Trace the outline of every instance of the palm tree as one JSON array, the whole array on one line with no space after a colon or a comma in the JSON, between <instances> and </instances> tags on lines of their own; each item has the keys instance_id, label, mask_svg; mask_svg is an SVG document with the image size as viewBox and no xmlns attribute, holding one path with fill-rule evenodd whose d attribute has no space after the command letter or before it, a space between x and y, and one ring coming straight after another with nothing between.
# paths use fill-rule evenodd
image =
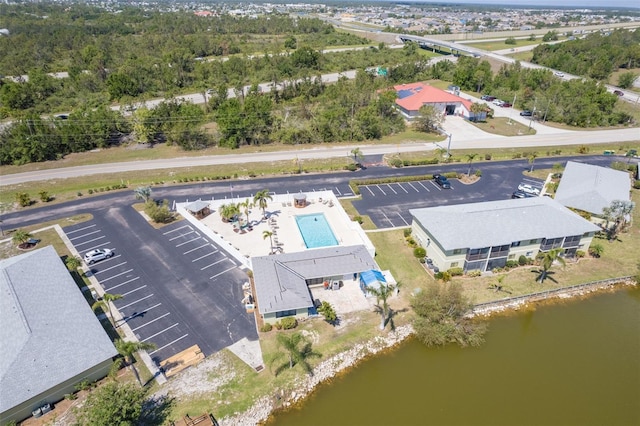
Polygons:
<instances>
[{"instance_id":1,"label":"palm tree","mask_svg":"<svg viewBox=\"0 0 640 426\"><path fill-rule=\"evenodd\" d=\"M535 159L536 159L538 155L535 151L528 156L528 160L529 164L531 164L530 172L533 172L534 168Z\"/></svg>"},{"instance_id":2,"label":"palm tree","mask_svg":"<svg viewBox=\"0 0 640 426\"><path fill-rule=\"evenodd\" d=\"M29 232L19 229L14 232L14 233L12 237L12 241L17 244L20 245L26 243L33 236Z\"/></svg>"},{"instance_id":3,"label":"palm tree","mask_svg":"<svg viewBox=\"0 0 640 426\"><path fill-rule=\"evenodd\" d=\"M387 299L400 287L400 283L395 284L397 285L380 283L380 287L366 287L366 291L375 296L377 300L376 310L381 316L380 330L384 329L388 320L391 320L392 312L388 304ZM392 321L391 322L391 327L394 328Z\"/></svg>"},{"instance_id":4,"label":"palm tree","mask_svg":"<svg viewBox=\"0 0 640 426\"><path fill-rule=\"evenodd\" d=\"M248 198L244 201L245 202L239 203L239 207L242 208L244 215L245 213L247 226L249 225L249 217L250 209L254 206L253 202L252 204Z\"/></svg>"},{"instance_id":5,"label":"palm tree","mask_svg":"<svg viewBox=\"0 0 640 426\"><path fill-rule=\"evenodd\" d=\"M139 374L133 362L133 353L144 350L151 350L156 349L156 345L151 343L141 342L127 341L119 339L114 342L119 354L123 356L125 361L126 365L130 366L138 382L141 387L143 385L139 376Z\"/></svg>"},{"instance_id":6,"label":"palm tree","mask_svg":"<svg viewBox=\"0 0 640 426\"><path fill-rule=\"evenodd\" d=\"M307 358L314 356L315 357L320 357L320 354L312 350L312 343L304 336L298 332L292 333L279 333L276 337L278 347L284 349L284 353L277 354L273 360L274 361L286 355L288 358L288 364L289 368L293 368L296 365L300 364L308 374L313 375L312 366L308 363ZM277 375L287 364L284 364L276 369L275 374Z\"/></svg>"},{"instance_id":7,"label":"palm tree","mask_svg":"<svg viewBox=\"0 0 640 426\"><path fill-rule=\"evenodd\" d=\"M495 290L495 292L498 292L503 291L507 293L511 294L511 292L508 287L504 286L503 282L506 277L506 275L502 275L497 278L497 282L495 283L490 284L488 288L491 289Z\"/></svg>"},{"instance_id":8,"label":"palm tree","mask_svg":"<svg viewBox=\"0 0 640 426\"><path fill-rule=\"evenodd\" d=\"M467 175L470 176L471 169L471 165L472 161L478 157L478 154L476 153L470 153L472 154L467 154L465 158L469 165Z\"/></svg>"},{"instance_id":9,"label":"palm tree","mask_svg":"<svg viewBox=\"0 0 640 426\"><path fill-rule=\"evenodd\" d=\"M113 318L111 306L111 302L118 300L123 298L123 296L119 294L115 294L105 293L102 297L102 299L97 301L92 305L92 309L95 311L101 308L104 312L105 307L109 313L109 316L115 326L117 327Z\"/></svg>"},{"instance_id":10,"label":"palm tree","mask_svg":"<svg viewBox=\"0 0 640 426\"><path fill-rule=\"evenodd\" d=\"M595 243L594 245L593 243L589 249L589 252L592 256L596 258L600 258L602 254L603 254L605 250L603 246L599 243Z\"/></svg>"},{"instance_id":11,"label":"palm tree","mask_svg":"<svg viewBox=\"0 0 640 426\"><path fill-rule=\"evenodd\" d=\"M566 265L565 260L560 256L565 250L561 248L555 248L544 253L541 263L542 268L539 272L539 277L538 275L537 281L541 283L546 279L553 264L557 261L564 266Z\"/></svg>"},{"instance_id":12,"label":"palm tree","mask_svg":"<svg viewBox=\"0 0 640 426\"><path fill-rule=\"evenodd\" d=\"M82 262L80 258L75 256L69 256L65 258L65 263L67 267L70 271L74 271L78 269L82 264Z\"/></svg>"},{"instance_id":13,"label":"palm tree","mask_svg":"<svg viewBox=\"0 0 640 426\"><path fill-rule=\"evenodd\" d=\"M263 211L263 218L266 218L266 209L268 205L268 200L272 200L273 199L271 195L269 194L269 190L267 189L263 189L265 190L258 191L254 196L254 203L256 203Z\"/></svg>"},{"instance_id":14,"label":"palm tree","mask_svg":"<svg viewBox=\"0 0 640 426\"><path fill-rule=\"evenodd\" d=\"M361 149L356 147L349 152L353 155L354 163L360 163L364 158L364 156L361 150L359 150Z\"/></svg>"},{"instance_id":15,"label":"palm tree","mask_svg":"<svg viewBox=\"0 0 640 426\"><path fill-rule=\"evenodd\" d=\"M273 239L272 241L273 232L268 230L264 230L266 231L263 231L263 239L269 238L270 240L270 252L273 252Z\"/></svg>"},{"instance_id":16,"label":"palm tree","mask_svg":"<svg viewBox=\"0 0 640 426\"><path fill-rule=\"evenodd\" d=\"M151 191L152 193L151 187L147 186L145 187L139 187L134 190L134 192L136 199L142 200L146 203L151 197Z\"/></svg>"},{"instance_id":17,"label":"palm tree","mask_svg":"<svg viewBox=\"0 0 640 426\"><path fill-rule=\"evenodd\" d=\"M221 217L223 221L228 222L234 221L234 217L235 217L240 213L240 209L236 203L231 203L229 204L224 204L219 207L219 212Z\"/></svg>"}]
</instances>

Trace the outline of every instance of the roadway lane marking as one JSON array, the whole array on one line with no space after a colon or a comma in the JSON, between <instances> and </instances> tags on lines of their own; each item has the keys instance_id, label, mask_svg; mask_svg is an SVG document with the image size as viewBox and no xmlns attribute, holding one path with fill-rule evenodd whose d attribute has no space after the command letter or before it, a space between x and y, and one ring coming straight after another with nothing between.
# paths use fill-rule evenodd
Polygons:
<instances>
[{"instance_id":1,"label":"roadway lane marking","mask_svg":"<svg viewBox=\"0 0 640 426\"><path fill-rule=\"evenodd\" d=\"M386 196L387 195L384 190L381 189L379 185L375 185L382 193L382 194Z\"/></svg>"},{"instance_id":2,"label":"roadway lane marking","mask_svg":"<svg viewBox=\"0 0 640 426\"><path fill-rule=\"evenodd\" d=\"M149 295L135 301L126 305L122 306L117 309L122 310L139 302L147 299L154 296L153 292L152 294Z\"/></svg>"},{"instance_id":3,"label":"roadway lane marking","mask_svg":"<svg viewBox=\"0 0 640 426\"><path fill-rule=\"evenodd\" d=\"M335 187L336 192L337 191L339 197L341 194L341 193L338 187Z\"/></svg>"},{"instance_id":4,"label":"roadway lane marking","mask_svg":"<svg viewBox=\"0 0 640 426\"><path fill-rule=\"evenodd\" d=\"M199 236L197 237L192 239L184 242L177 245L176 244L176 248L180 247L186 244L190 243L199 239L201 239L201 237Z\"/></svg>"},{"instance_id":5,"label":"roadway lane marking","mask_svg":"<svg viewBox=\"0 0 640 426\"><path fill-rule=\"evenodd\" d=\"M140 279L139 275L138 277L133 278L122 283L114 286L108 289L108 291L105 287L105 292L108 292L114 289L127 284L136 280Z\"/></svg>"},{"instance_id":6,"label":"roadway lane marking","mask_svg":"<svg viewBox=\"0 0 640 426\"><path fill-rule=\"evenodd\" d=\"M185 228L189 228L191 229L190 225L185 225L180 227L179 227L170 231L164 232L163 235L167 235L169 234Z\"/></svg>"},{"instance_id":7,"label":"roadway lane marking","mask_svg":"<svg viewBox=\"0 0 640 426\"><path fill-rule=\"evenodd\" d=\"M209 279L213 279L219 276L236 268L235 263L234 266L223 271L209 278Z\"/></svg>"},{"instance_id":8,"label":"roadway lane marking","mask_svg":"<svg viewBox=\"0 0 640 426\"><path fill-rule=\"evenodd\" d=\"M372 196L376 196L375 195L371 189L370 190L369 186L364 186L364 188L366 188L370 192Z\"/></svg>"},{"instance_id":9,"label":"roadway lane marking","mask_svg":"<svg viewBox=\"0 0 640 426\"><path fill-rule=\"evenodd\" d=\"M144 342L165 332L179 325L179 323L174 323L174 324L164 329L159 332L152 335L140 341Z\"/></svg>"},{"instance_id":10,"label":"roadway lane marking","mask_svg":"<svg viewBox=\"0 0 640 426\"><path fill-rule=\"evenodd\" d=\"M100 236L102 237L95 238L91 240L86 241L81 243L74 244L75 247L77 248L79 246L93 242L107 237L103 236Z\"/></svg>"},{"instance_id":11,"label":"roadway lane marking","mask_svg":"<svg viewBox=\"0 0 640 426\"><path fill-rule=\"evenodd\" d=\"M224 261L228 259L226 257L222 259L217 261L202 268L201 267L201 271L215 265Z\"/></svg>"},{"instance_id":12,"label":"roadway lane marking","mask_svg":"<svg viewBox=\"0 0 640 426\"><path fill-rule=\"evenodd\" d=\"M387 216L384 212L381 212L382 214L385 218L391 225L393 227L395 227L395 225Z\"/></svg>"},{"instance_id":13,"label":"roadway lane marking","mask_svg":"<svg viewBox=\"0 0 640 426\"><path fill-rule=\"evenodd\" d=\"M414 186L413 185L411 182L407 182L409 186L410 186L417 192L419 192L419 190Z\"/></svg>"},{"instance_id":14,"label":"roadway lane marking","mask_svg":"<svg viewBox=\"0 0 640 426\"><path fill-rule=\"evenodd\" d=\"M134 270L132 269L130 269L121 273L108 278L106 278L102 280L99 281L102 283L112 279L120 276L130 272Z\"/></svg>"},{"instance_id":15,"label":"roadway lane marking","mask_svg":"<svg viewBox=\"0 0 640 426\"><path fill-rule=\"evenodd\" d=\"M193 260L192 259L192 264L193 263L206 257L210 256L219 252L219 250L216 250L214 251L199 257Z\"/></svg>"},{"instance_id":16,"label":"roadway lane marking","mask_svg":"<svg viewBox=\"0 0 640 426\"><path fill-rule=\"evenodd\" d=\"M147 287L146 283L145 285L142 286L133 290L123 293L122 294L123 297L128 295L139 290L143 289Z\"/></svg>"},{"instance_id":17,"label":"roadway lane marking","mask_svg":"<svg viewBox=\"0 0 640 426\"><path fill-rule=\"evenodd\" d=\"M399 215L401 214L397 212L396 214L398 215L407 226L409 225L402 215Z\"/></svg>"},{"instance_id":18,"label":"roadway lane marking","mask_svg":"<svg viewBox=\"0 0 640 426\"><path fill-rule=\"evenodd\" d=\"M393 191L393 193L397 195L397 192L389 185L391 184L387 184L388 188L392 191Z\"/></svg>"},{"instance_id":19,"label":"roadway lane marking","mask_svg":"<svg viewBox=\"0 0 640 426\"><path fill-rule=\"evenodd\" d=\"M429 188L426 187L422 182L418 181L417 183L421 185L427 192L430 192Z\"/></svg>"},{"instance_id":20,"label":"roadway lane marking","mask_svg":"<svg viewBox=\"0 0 640 426\"><path fill-rule=\"evenodd\" d=\"M182 254L185 255L192 252L202 248L205 247L210 246L210 244L208 243L206 243L201 246L195 248L187 251Z\"/></svg>"},{"instance_id":21,"label":"roadway lane marking","mask_svg":"<svg viewBox=\"0 0 640 426\"><path fill-rule=\"evenodd\" d=\"M90 248L86 249L87 252L97 248L103 247L111 243L109 242L111 241L107 241L107 242L94 246Z\"/></svg>"},{"instance_id":22,"label":"roadway lane marking","mask_svg":"<svg viewBox=\"0 0 640 426\"><path fill-rule=\"evenodd\" d=\"M95 272L94 275L97 275L110 270L126 264L128 262L124 261L126 262L123 262L108 268Z\"/></svg>"},{"instance_id":23,"label":"roadway lane marking","mask_svg":"<svg viewBox=\"0 0 640 426\"><path fill-rule=\"evenodd\" d=\"M188 235L192 233L194 233L194 231L192 230L186 233L182 234L181 234L175 237L169 239L169 241L172 241L182 237Z\"/></svg>"},{"instance_id":24,"label":"roadway lane marking","mask_svg":"<svg viewBox=\"0 0 640 426\"><path fill-rule=\"evenodd\" d=\"M72 237L74 238L69 238L70 241L72 241L88 236L94 234L99 233L102 231L100 230L95 230L95 231L80 235L81 236Z\"/></svg>"},{"instance_id":25,"label":"roadway lane marking","mask_svg":"<svg viewBox=\"0 0 640 426\"><path fill-rule=\"evenodd\" d=\"M161 347L148 354L151 355L171 345L184 338L188 336L188 334L186 334L176 339L168 344Z\"/></svg>"},{"instance_id":26,"label":"roadway lane marking","mask_svg":"<svg viewBox=\"0 0 640 426\"><path fill-rule=\"evenodd\" d=\"M97 226L95 225L97 224L92 224L94 225L91 225L74 230L70 231L65 231L66 235L78 232L89 228Z\"/></svg>"},{"instance_id":27,"label":"roadway lane marking","mask_svg":"<svg viewBox=\"0 0 640 426\"><path fill-rule=\"evenodd\" d=\"M152 320L138 327L131 329L131 331L135 331L140 329L161 319L169 315L170 313L168 312L163 315Z\"/></svg>"},{"instance_id":28,"label":"roadway lane marking","mask_svg":"<svg viewBox=\"0 0 640 426\"><path fill-rule=\"evenodd\" d=\"M398 185L401 189L405 191L405 193L409 193L408 192L399 182Z\"/></svg>"}]
</instances>

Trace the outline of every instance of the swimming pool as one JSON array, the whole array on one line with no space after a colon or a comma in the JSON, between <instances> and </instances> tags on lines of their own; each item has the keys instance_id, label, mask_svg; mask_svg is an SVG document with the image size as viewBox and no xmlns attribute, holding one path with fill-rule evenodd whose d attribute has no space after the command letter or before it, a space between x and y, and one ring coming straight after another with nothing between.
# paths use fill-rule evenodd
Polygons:
<instances>
[{"instance_id":1,"label":"swimming pool","mask_svg":"<svg viewBox=\"0 0 640 426\"><path fill-rule=\"evenodd\" d=\"M323 213L319 213L317 214L312 214L295 216L296 223L307 248L314 248L332 246L338 245L338 242L329 225Z\"/></svg>"}]
</instances>

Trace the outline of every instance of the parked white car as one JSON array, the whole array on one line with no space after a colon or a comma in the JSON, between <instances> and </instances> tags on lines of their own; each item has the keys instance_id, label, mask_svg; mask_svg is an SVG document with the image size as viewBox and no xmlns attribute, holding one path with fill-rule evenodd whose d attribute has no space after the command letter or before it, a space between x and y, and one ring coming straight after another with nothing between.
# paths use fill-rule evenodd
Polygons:
<instances>
[{"instance_id":1,"label":"parked white car","mask_svg":"<svg viewBox=\"0 0 640 426\"><path fill-rule=\"evenodd\" d=\"M499 99L495 99L492 103L497 106L501 106L506 102Z\"/></svg>"},{"instance_id":2,"label":"parked white car","mask_svg":"<svg viewBox=\"0 0 640 426\"><path fill-rule=\"evenodd\" d=\"M533 186L529 184L521 184L518 186L518 190L525 193L530 194L539 195L540 193L540 189Z\"/></svg>"},{"instance_id":3,"label":"parked white car","mask_svg":"<svg viewBox=\"0 0 640 426\"><path fill-rule=\"evenodd\" d=\"M96 262L112 257L115 253L109 249L95 249L86 253L84 257L85 262L90 265Z\"/></svg>"}]
</instances>

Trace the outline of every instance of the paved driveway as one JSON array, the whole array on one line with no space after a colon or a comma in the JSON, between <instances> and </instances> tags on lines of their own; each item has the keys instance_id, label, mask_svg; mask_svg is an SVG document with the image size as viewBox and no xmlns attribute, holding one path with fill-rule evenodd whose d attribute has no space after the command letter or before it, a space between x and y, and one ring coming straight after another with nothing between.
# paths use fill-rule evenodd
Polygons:
<instances>
[{"instance_id":1,"label":"paved driveway","mask_svg":"<svg viewBox=\"0 0 640 426\"><path fill-rule=\"evenodd\" d=\"M250 340L258 339L253 315L247 313L241 302L243 298L242 285L248 278L238 265L213 243L183 220L160 229L154 229L136 212L129 206L96 212L92 221L64 228L69 238L81 255L94 248L110 248L116 253L113 257L90 266L92 272L107 293L123 295L115 304L125 321L140 341L154 343L158 349L148 352L156 364L197 343L206 357L246 337Z\"/></svg>"}]
</instances>

